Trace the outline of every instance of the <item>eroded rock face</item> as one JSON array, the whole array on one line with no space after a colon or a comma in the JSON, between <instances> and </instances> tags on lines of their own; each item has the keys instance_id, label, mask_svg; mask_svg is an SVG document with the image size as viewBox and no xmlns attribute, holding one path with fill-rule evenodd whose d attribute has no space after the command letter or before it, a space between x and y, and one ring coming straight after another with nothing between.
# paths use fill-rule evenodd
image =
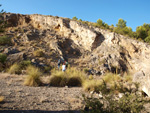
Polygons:
<instances>
[{"instance_id":1,"label":"eroded rock face","mask_svg":"<svg viewBox=\"0 0 150 113\"><path fill-rule=\"evenodd\" d=\"M61 18L56 18L51 16L35 15L26 15L28 16L17 14L11 14L8 16L7 17L9 24L13 26L22 25L30 24L35 28L44 30L45 29L54 29L60 33L62 35L67 38L71 38L77 45L81 46L85 49L90 51L97 47L99 44L96 43L97 41L100 42L100 33L96 33L95 31L91 29L86 26L83 25L78 22L70 20L66 20ZM30 37L31 35L27 36ZM36 37L35 35L34 37Z\"/></svg>"}]
</instances>

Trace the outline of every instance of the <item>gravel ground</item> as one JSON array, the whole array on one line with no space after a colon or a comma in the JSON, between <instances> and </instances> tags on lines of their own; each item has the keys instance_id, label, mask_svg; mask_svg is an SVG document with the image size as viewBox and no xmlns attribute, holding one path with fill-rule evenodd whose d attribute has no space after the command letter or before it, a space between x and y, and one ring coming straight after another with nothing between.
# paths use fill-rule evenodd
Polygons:
<instances>
[{"instance_id":1,"label":"gravel ground","mask_svg":"<svg viewBox=\"0 0 150 113\"><path fill-rule=\"evenodd\" d=\"M50 112L59 113L59 112L63 113L72 112L74 113L75 112L79 113L82 108L83 105L82 104L81 98L83 93L82 88L78 87L74 87L70 88L66 87L48 87L50 86L34 87L24 86L23 83L23 81L25 77L25 75L12 75L0 73L0 96L4 96L4 98L5 98L3 103L0 103L0 113L45 113Z\"/></svg>"}]
</instances>

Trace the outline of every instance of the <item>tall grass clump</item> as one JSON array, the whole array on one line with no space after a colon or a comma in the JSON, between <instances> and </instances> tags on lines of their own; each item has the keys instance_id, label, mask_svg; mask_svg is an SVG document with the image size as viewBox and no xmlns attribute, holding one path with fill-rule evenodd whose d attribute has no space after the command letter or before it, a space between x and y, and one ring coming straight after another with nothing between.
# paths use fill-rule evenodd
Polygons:
<instances>
[{"instance_id":1,"label":"tall grass clump","mask_svg":"<svg viewBox=\"0 0 150 113\"><path fill-rule=\"evenodd\" d=\"M21 74L21 68L19 64L16 63L14 64L9 68L8 73L13 74Z\"/></svg>"},{"instance_id":2,"label":"tall grass clump","mask_svg":"<svg viewBox=\"0 0 150 113\"><path fill-rule=\"evenodd\" d=\"M119 90L121 86L120 82L122 81L122 77L120 75L112 73L106 73L102 78L107 85L110 89L110 90L115 91L116 90L117 92L118 88Z\"/></svg>"},{"instance_id":3,"label":"tall grass clump","mask_svg":"<svg viewBox=\"0 0 150 113\"><path fill-rule=\"evenodd\" d=\"M68 68L66 71L66 72L68 76L68 81L67 85L70 86L82 86L84 82L86 79L86 74L82 71L75 68Z\"/></svg>"},{"instance_id":4,"label":"tall grass clump","mask_svg":"<svg viewBox=\"0 0 150 113\"><path fill-rule=\"evenodd\" d=\"M78 70L75 68L67 68L66 72L64 72L56 70L52 71L51 77L50 80L50 85L53 86L61 86L59 87L68 86L82 86L84 81L85 81L86 77L85 73L82 71Z\"/></svg>"},{"instance_id":5,"label":"tall grass clump","mask_svg":"<svg viewBox=\"0 0 150 113\"><path fill-rule=\"evenodd\" d=\"M64 72L56 70L54 72L53 70L50 80L50 85L53 86L58 87L62 87L67 85L67 76Z\"/></svg>"},{"instance_id":6,"label":"tall grass clump","mask_svg":"<svg viewBox=\"0 0 150 113\"><path fill-rule=\"evenodd\" d=\"M41 80L40 79L41 74L42 75L41 71L37 68L33 66L29 65L27 68L27 75L24 82L24 85L31 86L38 86L42 84Z\"/></svg>"}]
</instances>

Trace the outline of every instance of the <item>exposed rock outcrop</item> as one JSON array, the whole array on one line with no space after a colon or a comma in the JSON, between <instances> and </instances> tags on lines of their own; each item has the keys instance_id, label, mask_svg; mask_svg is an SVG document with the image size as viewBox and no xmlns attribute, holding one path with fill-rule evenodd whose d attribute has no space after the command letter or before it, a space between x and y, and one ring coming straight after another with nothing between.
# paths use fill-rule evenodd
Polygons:
<instances>
[{"instance_id":1,"label":"exposed rock outcrop","mask_svg":"<svg viewBox=\"0 0 150 113\"><path fill-rule=\"evenodd\" d=\"M135 73L141 70L147 75L150 69L150 46L147 44L109 31L84 25L79 22L64 18L50 16L38 15L36 14L32 15L10 14L5 14L5 18L9 24L8 30L11 34L14 40L16 48L22 46L22 51L23 49L29 59L35 59L32 53L38 49L42 49L45 53L45 59L39 58L37 57L37 61L49 63L50 60L47 59L52 59L51 61L56 62L57 58L61 56L66 57L74 63L74 58L79 64L80 62L80 67L85 68L83 67L95 68L96 71L103 73L107 70L117 73L130 72Z\"/></svg>"}]
</instances>

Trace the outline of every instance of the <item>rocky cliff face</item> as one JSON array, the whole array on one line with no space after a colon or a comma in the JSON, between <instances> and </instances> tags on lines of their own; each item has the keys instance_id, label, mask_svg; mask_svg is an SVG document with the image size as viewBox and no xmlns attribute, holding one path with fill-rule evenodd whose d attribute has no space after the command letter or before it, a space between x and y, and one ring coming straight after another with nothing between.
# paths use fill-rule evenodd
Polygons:
<instances>
[{"instance_id":1,"label":"rocky cliff face","mask_svg":"<svg viewBox=\"0 0 150 113\"><path fill-rule=\"evenodd\" d=\"M5 18L9 24L6 34L12 37L13 46L7 48L11 51L12 48L14 48L25 54L26 54L26 58L30 59L32 61L37 62L40 64L46 65L51 63L55 64L58 58L61 57L68 59L71 64L79 66L82 68L87 68L85 67L93 68L94 72L99 74L103 73L108 70L119 73L130 72L135 73L140 70L144 72L145 74L149 75L150 65L150 45L147 44L109 31L97 28L94 28L69 19L57 17L40 15L35 14L35 15L8 14L6 13ZM43 58L36 57L33 52L40 49L44 52ZM7 49L5 47L3 52Z\"/></svg>"}]
</instances>

